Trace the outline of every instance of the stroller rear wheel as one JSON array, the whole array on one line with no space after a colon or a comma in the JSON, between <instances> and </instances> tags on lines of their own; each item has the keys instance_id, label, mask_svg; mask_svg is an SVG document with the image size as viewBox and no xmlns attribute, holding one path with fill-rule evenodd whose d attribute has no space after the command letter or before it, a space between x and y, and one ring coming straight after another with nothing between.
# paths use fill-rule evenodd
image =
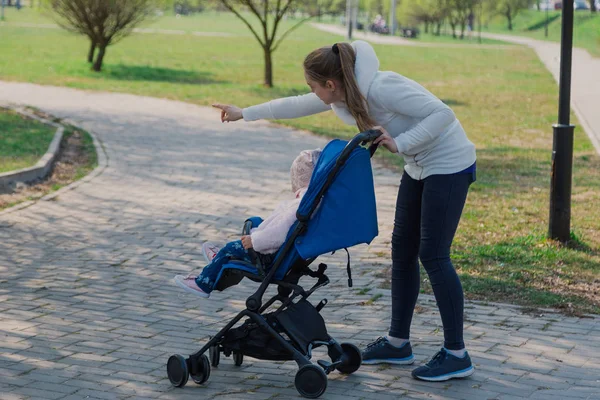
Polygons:
<instances>
[{"instance_id":1,"label":"stroller rear wheel","mask_svg":"<svg viewBox=\"0 0 600 400\"><path fill-rule=\"evenodd\" d=\"M341 343L341 347L343 352L341 358L342 363L335 368L339 371L344 374L351 374L359 369L359 368L362 363L362 354L359 348L353 344L347 343Z\"/></svg>"},{"instance_id":2,"label":"stroller rear wheel","mask_svg":"<svg viewBox=\"0 0 600 400\"><path fill-rule=\"evenodd\" d=\"M214 345L209 348L210 363L212 367L216 367L219 365L220 359L220 354L219 347L218 345Z\"/></svg>"},{"instance_id":3,"label":"stroller rear wheel","mask_svg":"<svg viewBox=\"0 0 600 400\"><path fill-rule=\"evenodd\" d=\"M301 367L296 374L295 379L295 386L300 395L307 398L318 398L324 393L327 387L327 376L322 368L313 364L308 364Z\"/></svg>"},{"instance_id":4,"label":"stroller rear wheel","mask_svg":"<svg viewBox=\"0 0 600 400\"><path fill-rule=\"evenodd\" d=\"M235 366L241 366L243 363L243 353L237 352L233 352L233 358Z\"/></svg>"},{"instance_id":5,"label":"stroller rear wheel","mask_svg":"<svg viewBox=\"0 0 600 400\"><path fill-rule=\"evenodd\" d=\"M197 365L198 373L196 374L190 374L190 376L195 383L200 385L204 383L208 380L210 376L211 368L210 363L207 356L203 354L198 361L198 367Z\"/></svg>"},{"instance_id":6,"label":"stroller rear wheel","mask_svg":"<svg viewBox=\"0 0 600 400\"><path fill-rule=\"evenodd\" d=\"M176 387L184 387L188 380L189 372L186 360L182 355L177 354L172 356L168 359L167 366L167 371L168 377L172 385Z\"/></svg>"}]
</instances>

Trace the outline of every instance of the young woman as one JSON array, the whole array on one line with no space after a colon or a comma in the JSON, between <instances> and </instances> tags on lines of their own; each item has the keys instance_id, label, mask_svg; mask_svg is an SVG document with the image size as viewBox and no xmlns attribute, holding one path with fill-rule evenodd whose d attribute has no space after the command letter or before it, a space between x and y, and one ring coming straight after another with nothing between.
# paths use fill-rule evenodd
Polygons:
<instances>
[{"instance_id":1,"label":"young woman","mask_svg":"<svg viewBox=\"0 0 600 400\"><path fill-rule=\"evenodd\" d=\"M373 48L363 40L351 43L339 43L314 50L304 59L305 80L313 93L280 99L242 109L231 105L215 104L221 111L221 121L296 118L330 110L348 124L356 124L361 131L377 128L384 133L375 141L393 153L404 156L405 166L398 194L392 244L392 319L389 334L370 343L363 352L363 363L413 364L414 360L409 339L411 321L419 291L420 280L418 258L429 276L441 316L444 329L444 346L427 364L412 371L414 378L432 381L442 381L471 375L474 370L463 340L463 289L450 259L450 249L466 199L469 186L475 179L475 146L468 139L461 125L450 108L419 84L395 72L379 71L379 62Z\"/></svg>"}]
</instances>

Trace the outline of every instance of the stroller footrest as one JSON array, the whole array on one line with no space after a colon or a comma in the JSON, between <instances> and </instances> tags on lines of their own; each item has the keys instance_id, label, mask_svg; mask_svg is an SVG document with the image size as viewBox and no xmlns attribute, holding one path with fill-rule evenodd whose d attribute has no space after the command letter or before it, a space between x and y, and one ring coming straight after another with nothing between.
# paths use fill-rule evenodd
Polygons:
<instances>
[{"instance_id":1,"label":"stroller footrest","mask_svg":"<svg viewBox=\"0 0 600 400\"><path fill-rule=\"evenodd\" d=\"M326 299L322 299L315 308L317 312L320 312L323 308L328 302L329 301L325 298Z\"/></svg>"},{"instance_id":2,"label":"stroller footrest","mask_svg":"<svg viewBox=\"0 0 600 400\"><path fill-rule=\"evenodd\" d=\"M333 371L336 367L342 363L341 360L332 363L325 360L319 360L318 359L317 364L322 367L326 374L328 374Z\"/></svg>"}]
</instances>

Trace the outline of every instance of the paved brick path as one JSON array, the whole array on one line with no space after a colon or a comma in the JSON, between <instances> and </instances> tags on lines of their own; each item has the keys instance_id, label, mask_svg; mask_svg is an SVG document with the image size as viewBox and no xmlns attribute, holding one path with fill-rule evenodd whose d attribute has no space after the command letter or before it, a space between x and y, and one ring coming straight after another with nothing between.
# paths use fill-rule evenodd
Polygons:
<instances>
[{"instance_id":1,"label":"paved brick path","mask_svg":"<svg viewBox=\"0 0 600 400\"><path fill-rule=\"evenodd\" d=\"M264 123L220 124L215 111L179 102L120 94L96 93L26 84L0 82L0 102L27 104L72 120L96 134L107 154L94 178L51 199L0 215L0 399L191 399L286 399L298 397L292 383L296 364L259 361L247 358L240 369L226 358L203 387L190 382L184 389L173 389L166 378L165 363L171 353L190 354L242 307L253 285L246 283L205 300L186 295L169 281L173 275L203 266L198 244L207 239L221 242L236 237L246 215L265 215L288 191L288 165L299 150L324 145L324 139ZM364 367L350 377L332 373L324 399L445 399L600 399L600 318L569 318L550 312L535 316L508 305L467 303L465 335L478 372L467 380L433 384L411 380L409 367ZM372 245L353 248L355 288L347 289L343 255L323 257L330 266L331 285L317 292L316 299L327 297L330 304L323 310L331 335L361 345L385 333L390 314L390 293L379 288L375 273L388 263L390 230L398 175L378 167L376 174L381 234ZM414 322L413 342L418 364L433 354L441 343L441 327L433 298L422 295ZM373 289L364 295L357 292L364 287Z\"/></svg>"}]
</instances>

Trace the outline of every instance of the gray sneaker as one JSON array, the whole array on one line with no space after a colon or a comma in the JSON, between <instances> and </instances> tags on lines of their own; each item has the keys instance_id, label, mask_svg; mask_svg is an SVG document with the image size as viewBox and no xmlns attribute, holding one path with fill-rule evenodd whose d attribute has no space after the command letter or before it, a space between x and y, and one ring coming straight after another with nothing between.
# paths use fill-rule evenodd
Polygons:
<instances>
[{"instance_id":1,"label":"gray sneaker","mask_svg":"<svg viewBox=\"0 0 600 400\"><path fill-rule=\"evenodd\" d=\"M464 378L470 376L475 372L470 357L466 352L464 357L460 358L453 355L444 348L442 348L426 365L419 367L412 371L412 376L417 379L428 381L444 381L455 378Z\"/></svg>"},{"instance_id":2,"label":"gray sneaker","mask_svg":"<svg viewBox=\"0 0 600 400\"><path fill-rule=\"evenodd\" d=\"M384 363L399 365L406 365L414 363L414 357L412 353L412 349L410 342L406 342L403 346L399 347L393 346L385 337L381 337L366 346L362 353L362 364L366 365L370 365Z\"/></svg>"}]
</instances>

